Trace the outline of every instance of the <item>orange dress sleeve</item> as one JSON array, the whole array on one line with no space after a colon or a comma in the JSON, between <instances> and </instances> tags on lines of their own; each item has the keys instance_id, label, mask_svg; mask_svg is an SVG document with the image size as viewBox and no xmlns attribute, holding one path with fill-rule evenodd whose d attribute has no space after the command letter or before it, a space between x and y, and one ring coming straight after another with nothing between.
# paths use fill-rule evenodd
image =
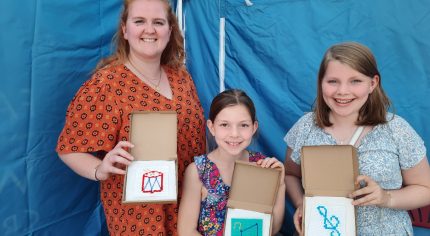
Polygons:
<instances>
[{"instance_id":1,"label":"orange dress sleeve","mask_svg":"<svg viewBox=\"0 0 430 236\"><path fill-rule=\"evenodd\" d=\"M77 152L84 152L91 153L101 151L109 152L115 146L118 141L118 134L119 132L122 112L118 107L112 89L111 81L113 81L107 69L101 69L94 74L91 79L84 83L74 97L69 106L66 113L66 118L64 127L59 137L56 150L59 154Z\"/></svg>"}]
</instances>

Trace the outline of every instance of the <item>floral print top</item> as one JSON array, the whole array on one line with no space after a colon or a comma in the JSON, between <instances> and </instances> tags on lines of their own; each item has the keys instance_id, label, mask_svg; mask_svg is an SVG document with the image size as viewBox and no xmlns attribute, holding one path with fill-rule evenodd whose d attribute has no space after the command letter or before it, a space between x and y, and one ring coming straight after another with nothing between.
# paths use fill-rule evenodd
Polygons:
<instances>
[{"instance_id":1,"label":"floral print top","mask_svg":"<svg viewBox=\"0 0 430 236\"><path fill-rule=\"evenodd\" d=\"M222 236L225 220L226 208L230 187L223 182L219 170L216 165L208 158L207 154L194 157L195 164L197 168L200 180L205 188L207 189L208 193L207 197L201 201L200 214L198 224L198 231L205 236ZM249 162L256 162L259 160L267 157L258 152L249 152Z\"/></svg>"},{"instance_id":2,"label":"floral print top","mask_svg":"<svg viewBox=\"0 0 430 236\"><path fill-rule=\"evenodd\" d=\"M372 130L363 137L357 149L359 168L359 173L370 177L374 180L384 189L392 190L402 188L402 176L401 171L411 168L418 164L426 156L426 149L423 141L410 125L403 118L388 112L386 116L388 121L386 124L375 125ZM411 221L406 210L384 208L373 206L358 206L356 209L357 217L356 219L358 236L374 236L372 235L396 236L413 235ZM291 159L296 163L300 165L301 161L301 147L312 145L336 145L336 140L329 134L315 124L314 113L311 112L304 115L288 132L284 139L288 146L292 150Z\"/></svg>"}]
</instances>

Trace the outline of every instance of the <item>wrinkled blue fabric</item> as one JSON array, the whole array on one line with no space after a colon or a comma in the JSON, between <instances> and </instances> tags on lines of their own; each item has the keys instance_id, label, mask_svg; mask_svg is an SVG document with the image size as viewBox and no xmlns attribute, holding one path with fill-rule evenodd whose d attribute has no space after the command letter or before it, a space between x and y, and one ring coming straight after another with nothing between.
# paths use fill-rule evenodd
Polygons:
<instances>
[{"instance_id":1,"label":"wrinkled blue fabric","mask_svg":"<svg viewBox=\"0 0 430 236\"><path fill-rule=\"evenodd\" d=\"M315 95L316 74L323 53L331 44L352 39L367 45L373 50L379 64L384 88L393 101L395 112L407 120L427 144L430 140L430 129L428 125L430 108L427 97L430 92L430 71L428 65L430 58L430 15L428 11L430 5L427 1L369 0L310 1L304 0L250 0L253 6L247 6L244 0L183 0L186 31L187 66L195 81L201 101L207 116L210 102L219 90L218 72L219 28L219 17L226 17L226 88L243 88L255 102L260 129L251 149L258 150L283 160L286 146L282 139L284 135L304 112L310 111ZM98 184L79 177L60 161L54 150L58 135L63 125L67 106L80 85L88 79L98 60L111 52L111 38L117 27L122 0L107 0L101 1L83 0L65 1L1 0L0 26L3 30L0 36L0 120L0 198L3 203L0 209L0 231L2 235L106 235L102 209L98 201ZM292 232L292 207L286 211L284 228L285 236ZM415 234L419 236L430 232L425 229L417 229Z\"/></svg>"}]
</instances>

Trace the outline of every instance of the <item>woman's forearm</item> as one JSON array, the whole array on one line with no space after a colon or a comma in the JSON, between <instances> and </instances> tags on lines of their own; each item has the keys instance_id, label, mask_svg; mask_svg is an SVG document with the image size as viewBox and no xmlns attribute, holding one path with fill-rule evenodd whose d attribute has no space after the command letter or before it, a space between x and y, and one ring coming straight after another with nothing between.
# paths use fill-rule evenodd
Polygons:
<instances>
[{"instance_id":1,"label":"woman's forearm","mask_svg":"<svg viewBox=\"0 0 430 236\"><path fill-rule=\"evenodd\" d=\"M96 173L96 167L101 164L102 161L98 158L88 153L70 153L66 154L59 154L61 160L75 172L81 176L92 180L97 180L95 175Z\"/></svg>"}]
</instances>

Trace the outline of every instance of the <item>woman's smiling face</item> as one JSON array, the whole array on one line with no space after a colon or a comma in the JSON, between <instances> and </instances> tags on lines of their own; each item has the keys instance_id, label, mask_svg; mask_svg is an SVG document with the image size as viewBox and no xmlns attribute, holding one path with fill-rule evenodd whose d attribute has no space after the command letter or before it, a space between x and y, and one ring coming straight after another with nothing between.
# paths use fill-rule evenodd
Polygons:
<instances>
[{"instance_id":1,"label":"woman's smiling face","mask_svg":"<svg viewBox=\"0 0 430 236\"><path fill-rule=\"evenodd\" d=\"M129 6L129 11L127 21L122 27L124 37L128 42L130 46L130 55L133 57L138 57L149 60L154 59L159 60L170 38L171 30L167 17L167 7L162 1L154 0L134 0Z\"/></svg>"}]
</instances>

